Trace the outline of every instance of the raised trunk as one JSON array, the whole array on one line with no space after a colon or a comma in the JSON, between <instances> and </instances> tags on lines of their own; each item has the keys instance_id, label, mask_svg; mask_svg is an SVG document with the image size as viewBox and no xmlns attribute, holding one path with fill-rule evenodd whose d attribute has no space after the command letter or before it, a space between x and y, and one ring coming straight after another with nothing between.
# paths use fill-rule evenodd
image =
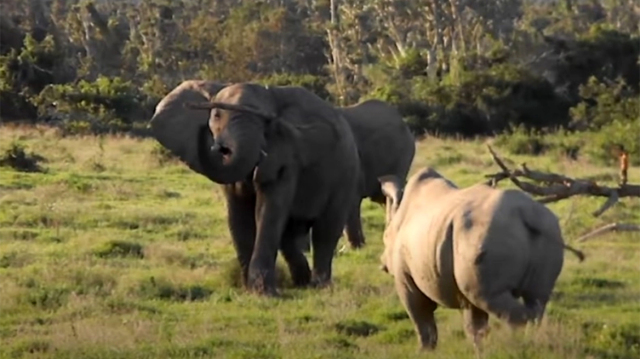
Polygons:
<instances>
[{"instance_id":1,"label":"raised trunk","mask_svg":"<svg viewBox=\"0 0 640 359\"><path fill-rule=\"evenodd\" d=\"M221 152L211 151L211 146L215 143L208 128L205 132L205 135L200 135L198 147L199 158L206 176L216 183L227 184L244 180L248 178L259 161L260 155L261 132L254 124L248 123L232 122L225 131L225 135L223 145L228 147L231 153L226 159Z\"/></svg>"}]
</instances>

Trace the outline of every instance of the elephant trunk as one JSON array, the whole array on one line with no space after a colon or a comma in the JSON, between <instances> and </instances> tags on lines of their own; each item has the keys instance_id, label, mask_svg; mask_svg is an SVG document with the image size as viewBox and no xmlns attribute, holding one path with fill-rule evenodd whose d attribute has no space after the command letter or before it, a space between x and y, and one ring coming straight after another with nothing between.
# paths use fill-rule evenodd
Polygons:
<instances>
[{"instance_id":1,"label":"elephant trunk","mask_svg":"<svg viewBox=\"0 0 640 359\"><path fill-rule=\"evenodd\" d=\"M215 140L207 128L201 133L199 146L200 158L206 162L205 168L207 168L207 177L213 181L222 184L227 184L245 180L251 173L259 161L260 155L261 133L257 127L249 123L240 123L232 121L222 133Z\"/></svg>"}]
</instances>

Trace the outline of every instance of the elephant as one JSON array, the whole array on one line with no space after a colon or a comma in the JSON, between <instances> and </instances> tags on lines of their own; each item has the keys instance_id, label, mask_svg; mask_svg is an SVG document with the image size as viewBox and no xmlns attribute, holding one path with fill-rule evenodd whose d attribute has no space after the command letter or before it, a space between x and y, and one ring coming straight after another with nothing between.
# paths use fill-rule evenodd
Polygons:
<instances>
[{"instance_id":1,"label":"elephant","mask_svg":"<svg viewBox=\"0 0 640 359\"><path fill-rule=\"evenodd\" d=\"M421 350L434 350L437 344L438 334L434 313L438 306L462 310L465 334L473 342L477 355L481 352L481 338L487 333L489 314L494 315L514 329L530 322L536 322L541 319L564 262L563 249L569 249L582 261L584 257L583 253L565 244L558 219L552 211L522 191L511 189L504 190L481 184L463 188L458 187L431 167L422 167L405 182L395 175L381 176L378 181L387 200L381 269L393 276L396 293L414 325Z\"/></svg>"},{"instance_id":2,"label":"elephant","mask_svg":"<svg viewBox=\"0 0 640 359\"><path fill-rule=\"evenodd\" d=\"M151 132L158 142L175 154L193 170L222 185L227 205L228 223L245 285L255 292L271 296L278 295L275 283L275 260L280 249L291 271L294 285L322 287L331 284L333 254L356 198L360 177L358 153L352 133L344 117L329 103L302 87L292 86L267 87L254 83L208 84L198 81L184 85L183 90L191 88L191 92L182 96L185 100L217 91L210 101L179 101L180 92L177 88L158 104L156 112L150 121ZM312 230L313 272L296 242L297 237ZM193 114L199 110L209 112L208 120Z\"/></svg>"},{"instance_id":3,"label":"elephant","mask_svg":"<svg viewBox=\"0 0 640 359\"><path fill-rule=\"evenodd\" d=\"M384 175L395 175L401 178L406 178L411 166L416 150L414 137L397 109L380 100L372 99L350 106L338 108L342 113L350 126L356 141L360 159L362 176L358 203L349 217L346 228L348 241L353 249L361 247L365 244L365 239L362 229L360 209L362 199L368 198L375 203L384 206L386 200L377 178ZM310 247L309 236L305 237L302 245L305 251Z\"/></svg>"},{"instance_id":4,"label":"elephant","mask_svg":"<svg viewBox=\"0 0 640 359\"><path fill-rule=\"evenodd\" d=\"M362 176L360 184L360 197L348 218L346 228L347 238L352 248L358 248L364 245L365 240L362 228L360 212L362 198L369 198L376 203L384 206L385 198L379 186L378 177L387 174L394 174L399 177L406 178L415 154L415 140L398 110L382 101L373 99L350 106L338 108L350 126L353 133L358 151ZM182 108L183 104L192 101L207 101L213 97L228 84L206 80L187 80L182 82L166 95L157 105L156 116L174 117L176 121L184 121L185 127L188 122L207 122L208 116L205 112ZM192 170L205 176L214 182L216 177L211 167L203 167L197 159L188 157L198 153L188 146L195 146L194 142L184 141L176 144L175 152ZM310 236L307 232L298 241L302 251L310 251ZM179 126L175 130L193 131L190 129Z\"/></svg>"}]
</instances>

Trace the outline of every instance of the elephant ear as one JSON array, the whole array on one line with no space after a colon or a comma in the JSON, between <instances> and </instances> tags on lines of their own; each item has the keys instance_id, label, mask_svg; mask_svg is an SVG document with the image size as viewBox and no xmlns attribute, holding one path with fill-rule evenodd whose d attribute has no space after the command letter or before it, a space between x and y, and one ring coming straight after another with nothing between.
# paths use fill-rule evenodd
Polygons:
<instances>
[{"instance_id":1,"label":"elephant ear","mask_svg":"<svg viewBox=\"0 0 640 359\"><path fill-rule=\"evenodd\" d=\"M183 82L167 94L158 104L155 112L149 123L153 137L164 147L186 164L194 171L209 177L208 173L211 169L207 168L206 162L203 160L202 153L213 144L212 136L207 134L210 111L188 107L186 104L192 102L203 102L208 101L226 85L224 84L210 81L191 80Z\"/></svg>"}]
</instances>

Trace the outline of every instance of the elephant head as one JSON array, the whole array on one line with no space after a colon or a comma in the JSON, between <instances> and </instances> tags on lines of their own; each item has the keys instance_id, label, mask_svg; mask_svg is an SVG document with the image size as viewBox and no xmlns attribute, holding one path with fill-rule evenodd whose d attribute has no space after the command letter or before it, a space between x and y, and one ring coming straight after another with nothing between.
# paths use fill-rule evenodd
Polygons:
<instances>
[{"instance_id":1,"label":"elephant head","mask_svg":"<svg viewBox=\"0 0 640 359\"><path fill-rule=\"evenodd\" d=\"M213 144L210 148L212 155L221 159L217 167L217 183L230 183L245 180L251 175L260 162L267 154L267 133L272 130L278 116L277 111L279 102L272 90L258 84L246 83L238 83L226 87L219 91L212 102L192 103L186 105L192 109L209 110L210 114L208 125Z\"/></svg>"}]
</instances>

